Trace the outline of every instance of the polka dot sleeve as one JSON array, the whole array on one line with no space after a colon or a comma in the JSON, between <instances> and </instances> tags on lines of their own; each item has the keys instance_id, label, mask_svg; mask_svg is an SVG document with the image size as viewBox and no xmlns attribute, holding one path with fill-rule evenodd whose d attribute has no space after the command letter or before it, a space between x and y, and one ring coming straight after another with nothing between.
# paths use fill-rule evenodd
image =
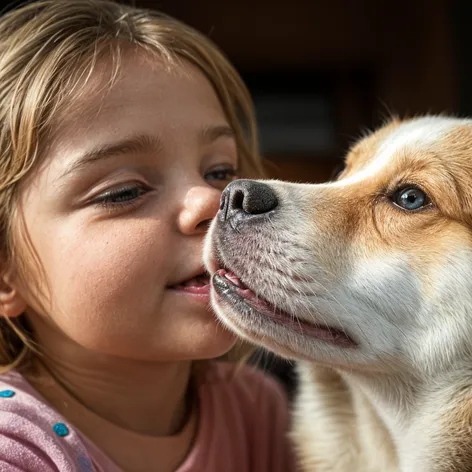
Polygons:
<instances>
[{"instance_id":1,"label":"polka dot sleeve","mask_svg":"<svg viewBox=\"0 0 472 472\"><path fill-rule=\"evenodd\" d=\"M68 427L65 420L53 409L30 391L26 382L18 375L11 374L0 377L0 471L45 472L97 472L87 454L80 438L73 429Z\"/></svg>"}]
</instances>

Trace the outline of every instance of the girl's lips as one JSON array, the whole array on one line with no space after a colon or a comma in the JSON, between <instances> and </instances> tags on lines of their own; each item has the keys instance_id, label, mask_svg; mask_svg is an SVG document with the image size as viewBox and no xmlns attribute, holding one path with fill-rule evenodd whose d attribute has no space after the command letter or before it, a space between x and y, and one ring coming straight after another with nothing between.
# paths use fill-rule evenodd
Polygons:
<instances>
[{"instance_id":1,"label":"girl's lips","mask_svg":"<svg viewBox=\"0 0 472 472\"><path fill-rule=\"evenodd\" d=\"M173 290L185 292L190 294L203 295L209 295L211 287L210 278L207 274L203 274L196 277L190 279L180 284L169 287Z\"/></svg>"},{"instance_id":2,"label":"girl's lips","mask_svg":"<svg viewBox=\"0 0 472 472\"><path fill-rule=\"evenodd\" d=\"M198 287L194 287L178 286L171 287L172 290L185 292L193 294L204 295L209 295L211 286L209 284L207 285Z\"/></svg>"}]
</instances>

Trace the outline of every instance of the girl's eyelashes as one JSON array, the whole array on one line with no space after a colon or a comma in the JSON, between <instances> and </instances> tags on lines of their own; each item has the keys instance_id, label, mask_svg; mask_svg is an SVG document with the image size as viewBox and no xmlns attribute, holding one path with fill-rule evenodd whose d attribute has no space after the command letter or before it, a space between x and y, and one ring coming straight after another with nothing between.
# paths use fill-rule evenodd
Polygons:
<instances>
[{"instance_id":1,"label":"girl's eyelashes","mask_svg":"<svg viewBox=\"0 0 472 472\"><path fill-rule=\"evenodd\" d=\"M111 210L116 209L120 209L137 203L142 197L144 195L149 192L150 189L141 184L132 183L124 185L108 190L102 193L93 199L91 203L97 206L104 207Z\"/></svg>"}]
</instances>

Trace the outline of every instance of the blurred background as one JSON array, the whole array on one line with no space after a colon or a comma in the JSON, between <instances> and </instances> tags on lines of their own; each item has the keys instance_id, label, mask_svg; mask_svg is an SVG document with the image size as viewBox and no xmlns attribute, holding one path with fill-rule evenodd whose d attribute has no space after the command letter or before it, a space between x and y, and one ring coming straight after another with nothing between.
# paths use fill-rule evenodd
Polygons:
<instances>
[{"instance_id":1,"label":"blurred background","mask_svg":"<svg viewBox=\"0 0 472 472\"><path fill-rule=\"evenodd\" d=\"M469 32L472 15L472 0L397 0L393 2L378 0L160 0L121 0L127 3L161 10L186 22L210 37L226 54L245 80L255 101L263 154L267 160L270 176L300 182L319 182L331 178L342 164L342 160L350 145L364 132L377 126L394 113L402 117L428 113L451 113L472 116L472 36ZM257 353L259 364L275 373L285 383L289 392L293 392L294 380L291 366L264 353ZM20 3L13 1L10 8Z\"/></svg>"},{"instance_id":2,"label":"blurred background","mask_svg":"<svg viewBox=\"0 0 472 472\"><path fill-rule=\"evenodd\" d=\"M364 131L378 125L391 114L406 116L430 112L472 114L472 40L468 27L472 18L472 2L448 0L397 0L393 2L378 0L297 0L285 1L251 0L132 0L135 5L159 9L184 21L211 37L235 65L247 83L255 101L260 129L263 155L268 159L271 176L297 181L316 182L330 179L350 145Z\"/></svg>"},{"instance_id":3,"label":"blurred background","mask_svg":"<svg viewBox=\"0 0 472 472\"><path fill-rule=\"evenodd\" d=\"M268 161L271 176L297 181L319 182L330 178L351 144L366 130L376 127L394 113L402 117L427 113L452 113L472 116L472 37L469 33L469 25L472 19L472 0L462 0L332 0L118 0L137 6L161 10L191 25L211 38L225 53L246 81L256 105L263 153ZM2 12L13 8L26 0L11 0Z\"/></svg>"}]
</instances>

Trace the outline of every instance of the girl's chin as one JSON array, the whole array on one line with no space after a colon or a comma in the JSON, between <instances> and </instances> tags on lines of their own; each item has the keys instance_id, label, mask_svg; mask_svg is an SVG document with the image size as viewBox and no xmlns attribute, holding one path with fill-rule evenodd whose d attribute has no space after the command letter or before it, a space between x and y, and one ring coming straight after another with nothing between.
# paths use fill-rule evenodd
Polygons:
<instances>
[{"instance_id":1,"label":"girl's chin","mask_svg":"<svg viewBox=\"0 0 472 472\"><path fill-rule=\"evenodd\" d=\"M217 326L213 335L209 336L203 336L206 338L200 340L200 342L195 343L195 359L213 359L226 355L237 343L238 339L236 335L220 326Z\"/></svg>"}]
</instances>

